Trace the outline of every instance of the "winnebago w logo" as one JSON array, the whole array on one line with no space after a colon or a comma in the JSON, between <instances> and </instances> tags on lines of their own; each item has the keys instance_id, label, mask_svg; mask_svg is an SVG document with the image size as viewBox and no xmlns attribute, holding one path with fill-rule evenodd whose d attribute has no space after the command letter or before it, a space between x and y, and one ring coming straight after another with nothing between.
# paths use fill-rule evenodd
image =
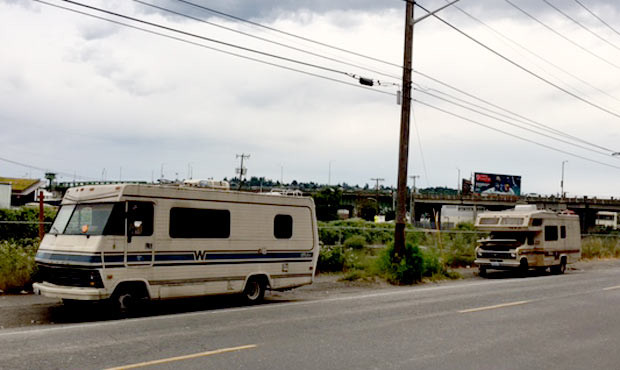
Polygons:
<instances>
[{"instance_id":1,"label":"winnebago w logo","mask_svg":"<svg viewBox=\"0 0 620 370\"><path fill-rule=\"evenodd\" d=\"M194 251L194 259L197 260L206 260L207 256L207 252L205 251Z\"/></svg>"}]
</instances>

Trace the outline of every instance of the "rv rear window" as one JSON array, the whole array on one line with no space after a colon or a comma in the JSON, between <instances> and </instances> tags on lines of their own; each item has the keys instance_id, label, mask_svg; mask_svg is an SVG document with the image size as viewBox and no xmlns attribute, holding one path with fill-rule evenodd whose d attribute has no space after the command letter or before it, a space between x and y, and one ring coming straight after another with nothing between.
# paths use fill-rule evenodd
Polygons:
<instances>
[{"instance_id":1,"label":"rv rear window","mask_svg":"<svg viewBox=\"0 0 620 370\"><path fill-rule=\"evenodd\" d=\"M293 221L292 216L288 215L284 215L280 214L275 216L274 221L274 234L275 238L280 239L288 239L292 237L293 229Z\"/></svg>"},{"instance_id":2,"label":"rv rear window","mask_svg":"<svg viewBox=\"0 0 620 370\"><path fill-rule=\"evenodd\" d=\"M228 238L230 235L230 211L226 210L186 208L179 208L175 207L170 209L170 224L169 233L171 238Z\"/></svg>"},{"instance_id":3,"label":"rv rear window","mask_svg":"<svg viewBox=\"0 0 620 370\"><path fill-rule=\"evenodd\" d=\"M564 239L566 238L566 226L561 226L560 230L561 238Z\"/></svg>"},{"instance_id":4,"label":"rv rear window","mask_svg":"<svg viewBox=\"0 0 620 370\"><path fill-rule=\"evenodd\" d=\"M558 240L558 227L554 225L555 226L545 226L544 232L545 236L545 241L554 241Z\"/></svg>"}]
</instances>

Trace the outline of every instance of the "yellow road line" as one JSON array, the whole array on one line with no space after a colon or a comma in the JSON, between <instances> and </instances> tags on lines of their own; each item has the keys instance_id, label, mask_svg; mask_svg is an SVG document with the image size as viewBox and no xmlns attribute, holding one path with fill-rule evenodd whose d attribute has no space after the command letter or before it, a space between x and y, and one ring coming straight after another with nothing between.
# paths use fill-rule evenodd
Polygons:
<instances>
[{"instance_id":1,"label":"yellow road line","mask_svg":"<svg viewBox=\"0 0 620 370\"><path fill-rule=\"evenodd\" d=\"M145 362L121 366L107 369L108 370L115 370L132 369L136 368L149 366L163 364L178 361L192 359L230 352L238 351L248 349L252 349L258 346L253 344L251 345L247 345L235 347L221 349L187 355Z\"/></svg>"},{"instance_id":2,"label":"yellow road line","mask_svg":"<svg viewBox=\"0 0 620 370\"><path fill-rule=\"evenodd\" d=\"M604 291L606 291L620 289L620 285L616 286L615 286L603 288Z\"/></svg>"},{"instance_id":3,"label":"yellow road line","mask_svg":"<svg viewBox=\"0 0 620 370\"><path fill-rule=\"evenodd\" d=\"M526 300L524 301L520 301L489 306L475 308L462 310L458 311L460 313L466 313L475 312L494 309L507 307L521 305L531 302L530 300Z\"/></svg>"}]
</instances>

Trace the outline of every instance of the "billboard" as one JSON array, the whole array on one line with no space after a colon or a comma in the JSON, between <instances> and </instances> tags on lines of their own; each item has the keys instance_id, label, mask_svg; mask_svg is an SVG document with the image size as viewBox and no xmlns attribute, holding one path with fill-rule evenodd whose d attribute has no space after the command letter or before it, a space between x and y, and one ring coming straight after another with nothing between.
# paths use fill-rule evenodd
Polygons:
<instances>
[{"instance_id":1,"label":"billboard","mask_svg":"<svg viewBox=\"0 0 620 370\"><path fill-rule=\"evenodd\" d=\"M508 195L515 195L519 196L521 192L521 176L506 175L483 173L474 173L474 193L483 195L487 194Z\"/></svg>"}]
</instances>

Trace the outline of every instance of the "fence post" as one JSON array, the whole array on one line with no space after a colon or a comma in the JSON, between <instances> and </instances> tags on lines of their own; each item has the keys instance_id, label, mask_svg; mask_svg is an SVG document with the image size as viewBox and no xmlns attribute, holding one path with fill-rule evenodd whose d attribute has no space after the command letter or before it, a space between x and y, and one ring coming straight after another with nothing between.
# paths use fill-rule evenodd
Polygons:
<instances>
[{"instance_id":1,"label":"fence post","mask_svg":"<svg viewBox=\"0 0 620 370\"><path fill-rule=\"evenodd\" d=\"M44 201L44 196L43 191L40 191L39 194L39 236L40 242L43 238L45 233L44 228L44 204L43 199Z\"/></svg>"}]
</instances>

